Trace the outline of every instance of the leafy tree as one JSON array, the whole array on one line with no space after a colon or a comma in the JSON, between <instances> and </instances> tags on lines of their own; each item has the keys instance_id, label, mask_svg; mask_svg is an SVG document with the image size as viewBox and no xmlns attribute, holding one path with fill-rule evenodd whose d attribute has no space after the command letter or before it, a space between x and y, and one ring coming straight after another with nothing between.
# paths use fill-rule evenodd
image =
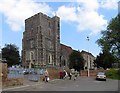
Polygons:
<instances>
[{"instance_id":1,"label":"leafy tree","mask_svg":"<svg viewBox=\"0 0 120 93\"><path fill-rule=\"evenodd\" d=\"M84 68L84 61L83 57L82 57L80 52L75 50L73 50L73 51L69 57L70 61L69 68L73 68L78 71L79 71Z\"/></svg>"},{"instance_id":2,"label":"leafy tree","mask_svg":"<svg viewBox=\"0 0 120 93\"><path fill-rule=\"evenodd\" d=\"M114 56L116 56L119 60L120 58L120 15L118 15L118 16L112 19L109 23L107 27L107 30L103 31L102 32L102 37L101 38L97 40L98 45L101 46L103 52L104 51L108 51L114 54Z\"/></svg>"},{"instance_id":3,"label":"leafy tree","mask_svg":"<svg viewBox=\"0 0 120 93\"><path fill-rule=\"evenodd\" d=\"M20 58L19 51L17 46L13 44L6 44L4 48L2 48L2 57L4 60L5 58L8 65L9 66L16 65L20 63Z\"/></svg>"},{"instance_id":4,"label":"leafy tree","mask_svg":"<svg viewBox=\"0 0 120 93\"><path fill-rule=\"evenodd\" d=\"M112 67L112 63L115 63L116 61L116 59L113 55L113 54L108 51L102 51L104 52L99 54L94 62L98 68L101 67L105 68L103 69L111 68Z\"/></svg>"}]
</instances>

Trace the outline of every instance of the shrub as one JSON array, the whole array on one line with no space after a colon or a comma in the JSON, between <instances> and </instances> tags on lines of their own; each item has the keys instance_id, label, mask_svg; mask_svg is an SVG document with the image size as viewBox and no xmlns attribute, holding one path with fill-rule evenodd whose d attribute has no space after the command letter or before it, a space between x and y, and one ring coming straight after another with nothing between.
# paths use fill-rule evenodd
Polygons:
<instances>
[{"instance_id":1,"label":"shrub","mask_svg":"<svg viewBox=\"0 0 120 93\"><path fill-rule=\"evenodd\" d=\"M116 79L120 80L120 73L119 75L120 71L120 70L111 69L107 71L106 74L107 77L112 79Z\"/></svg>"}]
</instances>

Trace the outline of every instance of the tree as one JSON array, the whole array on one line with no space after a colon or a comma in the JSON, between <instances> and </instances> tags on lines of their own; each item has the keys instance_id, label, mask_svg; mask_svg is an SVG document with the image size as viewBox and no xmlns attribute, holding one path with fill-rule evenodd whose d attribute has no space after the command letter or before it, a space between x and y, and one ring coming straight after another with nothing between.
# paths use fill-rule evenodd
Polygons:
<instances>
[{"instance_id":1,"label":"tree","mask_svg":"<svg viewBox=\"0 0 120 93\"><path fill-rule=\"evenodd\" d=\"M98 45L101 46L103 52L104 51L108 51L114 54L115 57L116 55L116 58L120 59L120 15L118 15L118 16L112 19L109 23L107 27L107 30L103 31L102 32L102 37L101 38L97 40Z\"/></svg>"},{"instance_id":2,"label":"tree","mask_svg":"<svg viewBox=\"0 0 120 93\"><path fill-rule=\"evenodd\" d=\"M73 68L78 71L79 71L84 68L84 61L83 57L82 57L80 52L75 50L73 50L73 51L69 57L70 61L69 68Z\"/></svg>"},{"instance_id":3,"label":"tree","mask_svg":"<svg viewBox=\"0 0 120 93\"><path fill-rule=\"evenodd\" d=\"M113 55L113 54L108 51L102 51L104 52L99 54L94 62L98 69L99 68L101 67L105 69L113 67L112 66L112 64L116 62L116 59Z\"/></svg>"},{"instance_id":4,"label":"tree","mask_svg":"<svg viewBox=\"0 0 120 93\"><path fill-rule=\"evenodd\" d=\"M19 51L17 46L13 44L6 44L4 48L2 48L2 57L4 60L5 58L8 65L9 66L20 64L20 58Z\"/></svg>"}]
</instances>

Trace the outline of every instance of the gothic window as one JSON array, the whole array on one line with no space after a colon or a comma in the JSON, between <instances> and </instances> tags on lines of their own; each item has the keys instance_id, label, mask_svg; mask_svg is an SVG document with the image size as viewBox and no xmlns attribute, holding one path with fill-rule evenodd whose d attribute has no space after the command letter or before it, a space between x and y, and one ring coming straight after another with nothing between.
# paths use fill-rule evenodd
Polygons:
<instances>
[{"instance_id":1,"label":"gothic window","mask_svg":"<svg viewBox=\"0 0 120 93\"><path fill-rule=\"evenodd\" d=\"M50 26L50 22L48 22L49 24L49 28Z\"/></svg>"},{"instance_id":2,"label":"gothic window","mask_svg":"<svg viewBox=\"0 0 120 93\"><path fill-rule=\"evenodd\" d=\"M54 60L54 55L52 55L52 60Z\"/></svg>"},{"instance_id":3,"label":"gothic window","mask_svg":"<svg viewBox=\"0 0 120 93\"><path fill-rule=\"evenodd\" d=\"M29 51L27 51L25 52L26 58L26 60L30 60Z\"/></svg>"},{"instance_id":4,"label":"gothic window","mask_svg":"<svg viewBox=\"0 0 120 93\"><path fill-rule=\"evenodd\" d=\"M49 62L50 64L50 54L48 57Z\"/></svg>"},{"instance_id":5,"label":"gothic window","mask_svg":"<svg viewBox=\"0 0 120 93\"><path fill-rule=\"evenodd\" d=\"M50 53L48 56L48 60L49 64L52 64L52 55Z\"/></svg>"},{"instance_id":6,"label":"gothic window","mask_svg":"<svg viewBox=\"0 0 120 93\"><path fill-rule=\"evenodd\" d=\"M31 59L32 61L34 59L34 55L32 51L31 53Z\"/></svg>"},{"instance_id":7,"label":"gothic window","mask_svg":"<svg viewBox=\"0 0 120 93\"><path fill-rule=\"evenodd\" d=\"M67 65L66 64L65 59L63 62L63 66Z\"/></svg>"}]
</instances>

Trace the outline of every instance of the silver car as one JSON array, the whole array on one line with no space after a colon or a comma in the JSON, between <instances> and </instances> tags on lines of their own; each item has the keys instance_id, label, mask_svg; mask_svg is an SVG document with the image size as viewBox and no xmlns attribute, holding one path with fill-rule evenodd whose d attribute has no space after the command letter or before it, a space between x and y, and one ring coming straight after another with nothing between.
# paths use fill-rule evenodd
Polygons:
<instances>
[{"instance_id":1,"label":"silver car","mask_svg":"<svg viewBox=\"0 0 120 93\"><path fill-rule=\"evenodd\" d=\"M102 80L106 81L106 76L104 72L99 72L96 77L96 80Z\"/></svg>"}]
</instances>

